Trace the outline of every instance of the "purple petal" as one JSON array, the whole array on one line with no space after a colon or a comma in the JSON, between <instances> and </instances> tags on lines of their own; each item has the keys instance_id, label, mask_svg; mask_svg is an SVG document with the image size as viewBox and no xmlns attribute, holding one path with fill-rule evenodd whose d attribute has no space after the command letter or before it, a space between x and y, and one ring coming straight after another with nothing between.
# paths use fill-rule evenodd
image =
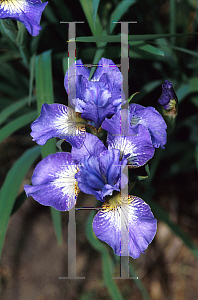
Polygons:
<instances>
[{"instance_id":1,"label":"purple petal","mask_svg":"<svg viewBox=\"0 0 198 300\"><path fill-rule=\"evenodd\" d=\"M43 3L42 4L40 0L20 0L22 1L17 0L13 1L10 0L6 1L1 1L0 6L0 18L3 19L14 19L23 23L26 28L31 35L34 36L38 35L40 30L43 28L39 25L42 13L48 3L48 2Z\"/></svg>"},{"instance_id":2,"label":"purple petal","mask_svg":"<svg viewBox=\"0 0 198 300\"><path fill-rule=\"evenodd\" d=\"M79 60L75 61L68 69L65 76L64 83L65 88L68 94L69 100L72 106L76 109L76 106L78 106L78 100L84 99L84 95L86 88L86 86L88 82L90 71L88 68L84 67L83 63L82 62L80 58ZM78 107L77 111L82 112Z\"/></svg>"},{"instance_id":3,"label":"purple petal","mask_svg":"<svg viewBox=\"0 0 198 300\"><path fill-rule=\"evenodd\" d=\"M71 209L75 205L76 201L77 193L77 182L75 178L75 174L79 171L77 167L72 159L72 154L63 152L64 153L60 153L52 154L43 159L36 167L33 174L32 179L32 186L28 185L23 186L28 197L31 196L38 202L43 205L47 206L51 206L58 210L62 211L66 211Z\"/></svg>"},{"instance_id":4,"label":"purple petal","mask_svg":"<svg viewBox=\"0 0 198 300\"><path fill-rule=\"evenodd\" d=\"M84 105L82 114L82 118L93 121L95 123L95 127L98 129L105 118L111 116L115 113L116 109L112 102L109 99L111 95L107 88L106 87L98 82L90 82L87 89L85 94Z\"/></svg>"},{"instance_id":5,"label":"purple petal","mask_svg":"<svg viewBox=\"0 0 198 300\"><path fill-rule=\"evenodd\" d=\"M98 158L93 156L89 157L90 156L86 156L82 159L80 167L79 165L79 167L80 171L76 174L76 178L78 182L79 189L83 192L87 194L91 194L95 195L96 199L101 200L102 202L103 198L102 192L104 185L105 187L105 181L102 176L101 173Z\"/></svg>"},{"instance_id":6,"label":"purple petal","mask_svg":"<svg viewBox=\"0 0 198 300\"><path fill-rule=\"evenodd\" d=\"M81 118L76 117L76 113L71 109L63 105L59 104L53 104L49 105L44 103L41 109L41 115L32 123L31 128L32 129L31 136L33 137L33 141L36 141L40 145L44 145L50 138L57 137L61 139L65 139L68 142L73 146L78 148L83 144L85 137L86 132L85 131L85 125L87 122Z\"/></svg>"},{"instance_id":7,"label":"purple petal","mask_svg":"<svg viewBox=\"0 0 198 300\"><path fill-rule=\"evenodd\" d=\"M109 199L109 201L104 203L101 210L95 215L93 222L93 228L94 232L99 239L107 243L114 251L116 255L128 256L128 255L135 259L139 257L141 253L144 253L144 251L152 241L156 233L157 226L157 222L152 213L149 206L141 199L137 197L131 196L124 196L121 202L121 195L119 194L114 197ZM127 243L128 240L128 251L122 249L121 240L121 227L122 229L122 233L128 233L124 238Z\"/></svg>"},{"instance_id":8,"label":"purple petal","mask_svg":"<svg viewBox=\"0 0 198 300\"><path fill-rule=\"evenodd\" d=\"M108 149L119 149L121 157L127 157L128 163L134 167L139 167L143 165L150 159L153 157L155 149L154 149L149 131L141 124L136 126L136 131L134 132L131 128L130 124L128 120L128 110L122 109L115 114L111 119L105 119L102 124L102 128L108 131L107 141Z\"/></svg>"},{"instance_id":9,"label":"purple petal","mask_svg":"<svg viewBox=\"0 0 198 300\"><path fill-rule=\"evenodd\" d=\"M123 109L118 111L117 112L117 113L113 115L110 119L106 118L103 122L101 126L104 129L113 135L120 135L120 134L124 135L128 135L129 129L130 129L129 124L130 124L129 121L128 111L127 109Z\"/></svg>"},{"instance_id":10,"label":"purple petal","mask_svg":"<svg viewBox=\"0 0 198 300\"><path fill-rule=\"evenodd\" d=\"M120 72L119 68L114 64L112 60L104 58L101 58L98 63L98 66L91 80L95 81L99 81L99 79L100 79L102 75L107 73L111 70L116 70L114 71Z\"/></svg>"},{"instance_id":11,"label":"purple petal","mask_svg":"<svg viewBox=\"0 0 198 300\"><path fill-rule=\"evenodd\" d=\"M92 156L86 156L80 161L81 165L79 165L79 171L76 175L76 179L77 179L80 190L87 194L91 194L95 195L96 199L101 200L99 201L104 201L103 198L108 195L112 195L113 190L120 191L121 179L121 166L126 165L127 159L119 160L120 155L118 150L113 149L111 150L106 150L101 153L98 157ZM122 184L126 184L127 182L124 177Z\"/></svg>"},{"instance_id":12,"label":"purple petal","mask_svg":"<svg viewBox=\"0 0 198 300\"><path fill-rule=\"evenodd\" d=\"M129 128L129 135L126 136L122 135L111 135L109 132L107 138L108 149L119 149L121 157L123 156L127 158L128 164L135 168L142 166L147 163L147 161L151 159L153 157L155 150L152 143L150 135L148 131L144 126L140 125L138 125L137 129L136 134L132 133L132 132Z\"/></svg>"},{"instance_id":13,"label":"purple petal","mask_svg":"<svg viewBox=\"0 0 198 300\"><path fill-rule=\"evenodd\" d=\"M167 126L164 120L160 114L153 108L155 107L144 107L140 105L136 104L130 104L129 106L130 126L133 131L136 132L138 123L139 124L143 124L142 125L147 128L151 136L152 143L155 148L159 148L159 147L163 148L166 143L166 132Z\"/></svg>"},{"instance_id":14,"label":"purple petal","mask_svg":"<svg viewBox=\"0 0 198 300\"><path fill-rule=\"evenodd\" d=\"M79 149L72 147L72 151L71 152L73 159L76 163L79 163L81 159L85 156L99 156L99 155L102 151L107 150L106 148L100 139L92 134L88 133L86 133L86 135L84 143Z\"/></svg>"},{"instance_id":15,"label":"purple petal","mask_svg":"<svg viewBox=\"0 0 198 300\"><path fill-rule=\"evenodd\" d=\"M112 61L104 58L99 61L98 67L91 81L88 81L90 71L84 67L81 60L79 60L76 62L79 67L74 64L69 68L66 74L65 79L65 87L67 92L69 96L69 100L73 107L75 107L75 111L82 113L82 117L86 119L94 122L97 129L98 129L103 121L107 117L111 117L116 111L120 109L122 104L126 103L125 96L123 90L123 78L121 73Z\"/></svg>"},{"instance_id":16,"label":"purple petal","mask_svg":"<svg viewBox=\"0 0 198 300\"><path fill-rule=\"evenodd\" d=\"M108 88L111 93L111 101L115 107L117 107L116 111L117 110L121 107L121 103L122 105L126 103L125 96L122 85L123 85L123 78L122 74L119 69L113 62L112 60L104 58L102 58L99 62L96 70L93 76L92 81L97 81L104 82L107 86L108 84Z\"/></svg>"},{"instance_id":17,"label":"purple petal","mask_svg":"<svg viewBox=\"0 0 198 300\"><path fill-rule=\"evenodd\" d=\"M120 185L121 170L120 166L122 165L125 166L127 162L126 158L121 161L120 160L120 151L116 149L108 149L110 150L103 151L100 155L100 169L102 174L105 174L105 176L107 183L113 186L116 182L118 187L119 187L118 182Z\"/></svg>"}]
</instances>

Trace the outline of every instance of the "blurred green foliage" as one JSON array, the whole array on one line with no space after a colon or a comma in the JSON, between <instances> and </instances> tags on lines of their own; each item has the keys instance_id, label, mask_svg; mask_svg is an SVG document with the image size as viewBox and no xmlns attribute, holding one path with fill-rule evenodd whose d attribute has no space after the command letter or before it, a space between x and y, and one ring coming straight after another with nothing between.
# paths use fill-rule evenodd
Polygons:
<instances>
[{"instance_id":1,"label":"blurred green foliage","mask_svg":"<svg viewBox=\"0 0 198 300\"><path fill-rule=\"evenodd\" d=\"M167 79L172 82L179 100L179 111L175 129L168 138L166 150L158 150L154 159L150 163L150 177L145 181L140 181L132 192L140 196L149 203L156 217L166 223L184 242L198 259L198 252L192 241L178 226L169 220L168 213L152 200L157 184L163 184L179 175L190 171L197 172L198 164L198 47L197 28L198 0L168 1L147 0L141 1L98 0L60 1L51 0L44 10L41 23L42 29L37 37L30 36L22 25L13 20L0 20L1 33L0 38L0 142L16 132L22 136L28 136L30 131L29 126L36 117L37 107L39 112L42 104L55 102L67 104L67 96L64 86L64 75L67 68L68 50L68 25L60 22L85 21L76 25L76 57L87 64L96 64L102 56L111 59L116 63L120 63L120 24L112 23L114 21L137 21L137 24L129 24L129 95L139 92L132 100L146 106L153 106L160 110L157 101L161 93L161 84ZM40 152L39 148L30 148L18 159L8 173L2 186L0 197L0 220L1 224L0 245L2 247L10 214L14 206L18 209L24 200L20 201L20 205L15 206L21 194L17 194L22 181L30 166L38 156ZM113 280L108 279L110 270L106 268L105 259L111 266L111 259L105 246L99 240L94 247L101 253L103 264L103 276L112 299L122 299ZM61 241L61 231L60 214L52 212L53 220L58 240ZM42 149L43 157L55 151L55 142L53 141ZM23 167L20 177L12 182L12 195L9 194L10 182L17 173ZM140 282L139 287L145 300L150 298ZM93 246L93 238L90 227L87 231L87 236Z\"/></svg>"}]
</instances>

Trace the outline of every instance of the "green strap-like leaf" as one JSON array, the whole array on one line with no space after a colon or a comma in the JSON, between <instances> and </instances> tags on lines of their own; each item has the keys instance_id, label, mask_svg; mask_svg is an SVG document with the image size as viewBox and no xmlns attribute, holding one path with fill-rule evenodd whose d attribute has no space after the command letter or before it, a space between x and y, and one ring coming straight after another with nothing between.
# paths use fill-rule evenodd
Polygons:
<instances>
[{"instance_id":1,"label":"green strap-like leaf","mask_svg":"<svg viewBox=\"0 0 198 300\"><path fill-rule=\"evenodd\" d=\"M170 32L171 34L175 34L176 32L176 1L174 0L170 0ZM175 42L175 37L172 37L171 40L171 41L174 46Z\"/></svg>"},{"instance_id":2,"label":"green strap-like leaf","mask_svg":"<svg viewBox=\"0 0 198 300\"><path fill-rule=\"evenodd\" d=\"M130 48L130 50L137 49L137 51L142 50L152 54L157 55L164 56L164 52L159 49L149 44L138 42L129 42Z\"/></svg>"},{"instance_id":3,"label":"green strap-like leaf","mask_svg":"<svg viewBox=\"0 0 198 300\"><path fill-rule=\"evenodd\" d=\"M12 121L3 127L0 131L0 143L6 138L12 134L16 131L29 124L35 120L37 116L37 112L35 111L33 111L18 118Z\"/></svg>"},{"instance_id":4,"label":"green strap-like leaf","mask_svg":"<svg viewBox=\"0 0 198 300\"><path fill-rule=\"evenodd\" d=\"M106 32L104 31L103 30L96 10L96 15L94 18L93 6L93 2L91 2L95 0L80 0L81 5L85 14L87 20L91 31L94 37L98 37L106 35ZM96 42L97 48L93 62L93 64L97 64L102 55L104 48L106 44L102 41ZM94 65L91 69L89 79L90 80L96 68ZM94 2L96 3L98 1L97 0ZM99 5L99 0L98 3Z\"/></svg>"},{"instance_id":5,"label":"green strap-like leaf","mask_svg":"<svg viewBox=\"0 0 198 300\"><path fill-rule=\"evenodd\" d=\"M35 74L35 54L31 57L30 62L30 72L29 87L29 105L30 105L32 98L33 89L33 85Z\"/></svg>"},{"instance_id":6,"label":"green strap-like leaf","mask_svg":"<svg viewBox=\"0 0 198 300\"><path fill-rule=\"evenodd\" d=\"M80 0L81 5L83 9L85 15L91 31L94 37L101 36L103 30L101 25L100 22L98 15L97 14L95 20L95 24L94 26L93 13L93 5L92 1L94 0Z\"/></svg>"},{"instance_id":7,"label":"green strap-like leaf","mask_svg":"<svg viewBox=\"0 0 198 300\"><path fill-rule=\"evenodd\" d=\"M13 20L5 19L1 20L0 21L0 28L3 33L8 36L13 43L14 43L17 36L17 30L15 26L14 25L14 24Z\"/></svg>"},{"instance_id":8,"label":"green strap-like leaf","mask_svg":"<svg viewBox=\"0 0 198 300\"><path fill-rule=\"evenodd\" d=\"M1 189L0 194L0 224L1 222L0 231L0 257L1 255L2 249L10 216L18 191L21 185L23 179L25 175L33 163L38 157L40 154L40 150L41 150L39 146L36 146L26 151L15 163L8 173Z\"/></svg>"},{"instance_id":9,"label":"green strap-like leaf","mask_svg":"<svg viewBox=\"0 0 198 300\"><path fill-rule=\"evenodd\" d=\"M44 103L52 104L54 101L53 91L52 72L51 54L51 50L49 50L36 57L35 62L35 72L36 82L37 100L37 104L38 114L40 115L41 108Z\"/></svg>"},{"instance_id":10,"label":"green strap-like leaf","mask_svg":"<svg viewBox=\"0 0 198 300\"><path fill-rule=\"evenodd\" d=\"M36 83L37 97L37 101L38 115L40 115L41 108L44 103L51 104L54 102L53 89L52 72L51 51L47 51L36 57L35 62L35 73ZM50 207L52 218L57 239L59 244L63 243L62 242L61 216L60 212L51 207ZM43 158L49 155L49 154L56 153L56 143L55 139L50 139L45 145L41 147L41 151L42 155Z\"/></svg>"},{"instance_id":11,"label":"green strap-like leaf","mask_svg":"<svg viewBox=\"0 0 198 300\"><path fill-rule=\"evenodd\" d=\"M25 97L25 98L14 103L8 106L4 109L1 111L0 116L0 125L9 117L23 107L28 104L29 100L29 97ZM34 97L30 100L35 101L36 99L36 97Z\"/></svg>"},{"instance_id":12,"label":"green strap-like leaf","mask_svg":"<svg viewBox=\"0 0 198 300\"><path fill-rule=\"evenodd\" d=\"M93 4L93 20L94 26L95 28L95 24L97 13L100 0L92 0Z\"/></svg>"},{"instance_id":13,"label":"green strap-like leaf","mask_svg":"<svg viewBox=\"0 0 198 300\"><path fill-rule=\"evenodd\" d=\"M178 98L178 102L181 103L186 97L188 95L192 93L198 92L198 77L191 77L187 83L185 83L181 84L181 85L177 91L176 89L176 93Z\"/></svg>"},{"instance_id":14,"label":"green strap-like leaf","mask_svg":"<svg viewBox=\"0 0 198 300\"><path fill-rule=\"evenodd\" d=\"M189 35L194 35L198 34L198 33L187 34L181 33L183 34L156 34L138 35L129 35L128 38L129 42L136 41L144 41L157 39L162 38L174 37L175 36L181 37ZM97 42L95 43L102 42L116 42L120 43L121 41L121 35L109 35L105 36L92 36L76 37L75 40L77 42ZM70 40L73 41L73 39Z\"/></svg>"},{"instance_id":15,"label":"green strap-like leaf","mask_svg":"<svg viewBox=\"0 0 198 300\"><path fill-rule=\"evenodd\" d=\"M120 2L112 13L110 19L110 33L112 33L114 28L116 25L117 24L112 22L116 22L120 20L122 16L126 13L130 6L136 2L136 0L124 0Z\"/></svg>"}]
</instances>

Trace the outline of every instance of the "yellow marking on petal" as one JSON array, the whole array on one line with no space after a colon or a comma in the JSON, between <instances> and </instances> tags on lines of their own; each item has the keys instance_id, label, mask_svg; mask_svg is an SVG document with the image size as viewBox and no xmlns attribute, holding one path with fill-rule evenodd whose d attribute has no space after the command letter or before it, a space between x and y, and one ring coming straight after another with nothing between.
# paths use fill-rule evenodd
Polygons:
<instances>
[{"instance_id":1,"label":"yellow marking on petal","mask_svg":"<svg viewBox=\"0 0 198 300\"><path fill-rule=\"evenodd\" d=\"M81 118L79 113L77 113L72 109L68 108L67 112L62 109L64 108L60 108L61 114L54 120L54 124L57 129L61 130L63 135L65 134L73 136L80 135L85 135L86 131L85 126L87 123L87 122L85 119Z\"/></svg>"},{"instance_id":2,"label":"yellow marking on petal","mask_svg":"<svg viewBox=\"0 0 198 300\"><path fill-rule=\"evenodd\" d=\"M69 165L63 170L62 171L56 173L54 177L57 178L53 180L53 184L58 188L61 188L63 194L67 195L72 198L73 196L77 196L79 194L80 190L78 187L78 184L76 179L75 178L75 174L79 171L79 167L75 165Z\"/></svg>"},{"instance_id":3,"label":"yellow marking on petal","mask_svg":"<svg viewBox=\"0 0 198 300\"><path fill-rule=\"evenodd\" d=\"M116 210L122 206L128 205L132 203L134 201L135 197L131 195L125 195L125 194L121 196L121 193L118 193L118 194L112 197L108 197L102 206L102 211L105 212Z\"/></svg>"}]
</instances>

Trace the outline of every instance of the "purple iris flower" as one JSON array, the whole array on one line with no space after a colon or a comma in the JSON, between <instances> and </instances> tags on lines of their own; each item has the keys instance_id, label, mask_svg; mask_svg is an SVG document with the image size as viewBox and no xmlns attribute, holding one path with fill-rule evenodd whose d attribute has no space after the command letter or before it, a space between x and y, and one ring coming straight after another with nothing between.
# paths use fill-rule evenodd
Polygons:
<instances>
[{"instance_id":1,"label":"purple iris flower","mask_svg":"<svg viewBox=\"0 0 198 300\"><path fill-rule=\"evenodd\" d=\"M138 258L144 251L155 236L156 230L156 222L148 205L141 199L131 196L127 196L128 201L121 202L121 196L120 191L128 182L126 176L122 174L122 170L127 162L127 158L120 159L120 151L117 149L111 149L107 150L102 141L92 134L87 133L83 144L80 149L73 147L71 153L63 152L49 155L40 162L35 169L32 178L32 185L24 185L27 196L31 196L42 205L51 206L60 211L70 210L75 205L78 194L80 190L88 194L93 194L99 200L104 202L102 207L93 219L93 229L97 237L111 246L117 255L129 255L134 258ZM121 223L128 227L129 237L127 237L129 253L124 253L120 247ZM124 215L128 214L128 226L120 217L122 211Z\"/></svg>"},{"instance_id":2,"label":"purple iris flower","mask_svg":"<svg viewBox=\"0 0 198 300\"><path fill-rule=\"evenodd\" d=\"M44 9L48 2L42 3L41 0L1 0L0 3L0 18L3 19L13 19L19 21L24 24L24 25L28 31L32 36L35 36L39 34L39 30L43 29L42 28L39 24L40 22L41 16Z\"/></svg>"},{"instance_id":3,"label":"purple iris flower","mask_svg":"<svg viewBox=\"0 0 198 300\"><path fill-rule=\"evenodd\" d=\"M74 147L80 148L84 141L86 132L84 127L89 123L85 120L90 120L93 125L98 129L103 121L107 117L111 117L117 110L121 108L121 104L125 103L122 85L123 78L121 73L111 60L103 58L99 61L98 67L91 81L88 81L90 70L84 66L80 59L68 69L65 78L65 85L72 106L76 108L76 112L62 104L53 104L49 105L45 103L42 107L41 114L38 119L30 125L32 130L31 135L36 142L40 145L44 145L50 138L56 137L64 139Z\"/></svg>"},{"instance_id":4,"label":"purple iris flower","mask_svg":"<svg viewBox=\"0 0 198 300\"><path fill-rule=\"evenodd\" d=\"M135 134L128 122L129 118L128 112L125 108L121 111L119 111L110 119L105 119L101 127L107 131L108 131L107 139L108 149L119 149L120 151L121 157L127 158L128 164L135 168L142 166L148 162L153 156L155 151L152 142L150 134L148 130L141 124L138 125ZM126 121L121 123L125 125L122 127L120 126L121 122L121 116Z\"/></svg>"},{"instance_id":5,"label":"purple iris flower","mask_svg":"<svg viewBox=\"0 0 198 300\"><path fill-rule=\"evenodd\" d=\"M91 80L89 81L90 70L84 66L81 60L78 60L74 63L71 66L68 70L65 77L65 87L68 94L70 103L74 107L76 111L82 113L81 117L88 120L93 121L97 131L106 117L110 117L117 112L126 101L122 85L123 81L123 77L117 66L109 59L102 58L99 62L96 70Z\"/></svg>"},{"instance_id":6,"label":"purple iris flower","mask_svg":"<svg viewBox=\"0 0 198 300\"><path fill-rule=\"evenodd\" d=\"M93 222L93 229L96 236L101 240L105 242L111 246L117 256L118 255L126 256L128 255L135 259L139 257L141 253L144 253L144 251L152 241L156 233L157 227L157 221L154 217L150 209L149 205L145 203L142 199L133 196L123 195L119 194L106 200L101 209L95 216ZM122 249L121 240L121 230L128 233L124 238L128 244L128 251ZM124 216L121 218L120 216Z\"/></svg>"},{"instance_id":7,"label":"purple iris flower","mask_svg":"<svg viewBox=\"0 0 198 300\"><path fill-rule=\"evenodd\" d=\"M155 148L159 148L160 146L163 150L166 143L166 132L167 126L163 118L160 114L160 113L156 111L154 107L144 107L140 105L136 104L130 104L129 107L129 119L130 121L129 126L134 133L137 133L139 125L141 124L143 126L147 129L151 137L152 143Z\"/></svg>"},{"instance_id":8,"label":"purple iris flower","mask_svg":"<svg viewBox=\"0 0 198 300\"><path fill-rule=\"evenodd\" d=\"M123 174L121 183L121 170L126 163L126 159L119 160L120 155L119 150L107 150L101 141L95 136L87 133L82 149L73 148L72 153L58 153L49 155L40 162L35 169L32 178L32 186L26 184L24 188L28 196L32 196L35 200L44 205L52 206L59 210L70 210L75 204L75 199L77 188L85 193L95 195L98 200L104 201L105 196L112 195L113 190L120 191L122 182L122 187L128 183L125 175Z\"/></svg>"},{"instance_id":9,"label":"purple iris flower","mask_svg":"<svg viewBox=\"0 0 198 300\"><path fill-rule=\"evenodd\" d=\"M166 125L160 114L151 107L145 108L139 105L130 105L129 110L121 110L121 105L125 103L124 95L122 87L122 75L112 61L102 58L91 81L89 81L89 69L84 67L80 59L68 69L65 78L65 87L69 95L69 100L76 111L60 104L43 104L39 118L31 126L31 135L38 144L43 145L51 138L56 137L67 140L72 146L71 153L64 152L52 154L45 158L36 166L32 178L32 185L25 185L26 196L31 196L42 205L51 206L60 211L70 210L75 204L79 191L93 195L104 204L94 218L93 229L97 237L111 246L117 255L129 255L134 258L138 258L155 236L157 223L148 205L142 199L132 196L124 195L120 191L129 183L127 178L122 171L128 162L133 168L143 166L153 156L156 147L163 146L166 142ZM101 127L108 132L106 144L108 149L98 137L84 131L88 120L95 126L97 130ZM121 232L124 227L128 233L126 240L128 244L128 251L121 249ZM120 126L121 116L126 121ZM123 220L120 215L124 215Z\"/></svg>"}]
</instances>

